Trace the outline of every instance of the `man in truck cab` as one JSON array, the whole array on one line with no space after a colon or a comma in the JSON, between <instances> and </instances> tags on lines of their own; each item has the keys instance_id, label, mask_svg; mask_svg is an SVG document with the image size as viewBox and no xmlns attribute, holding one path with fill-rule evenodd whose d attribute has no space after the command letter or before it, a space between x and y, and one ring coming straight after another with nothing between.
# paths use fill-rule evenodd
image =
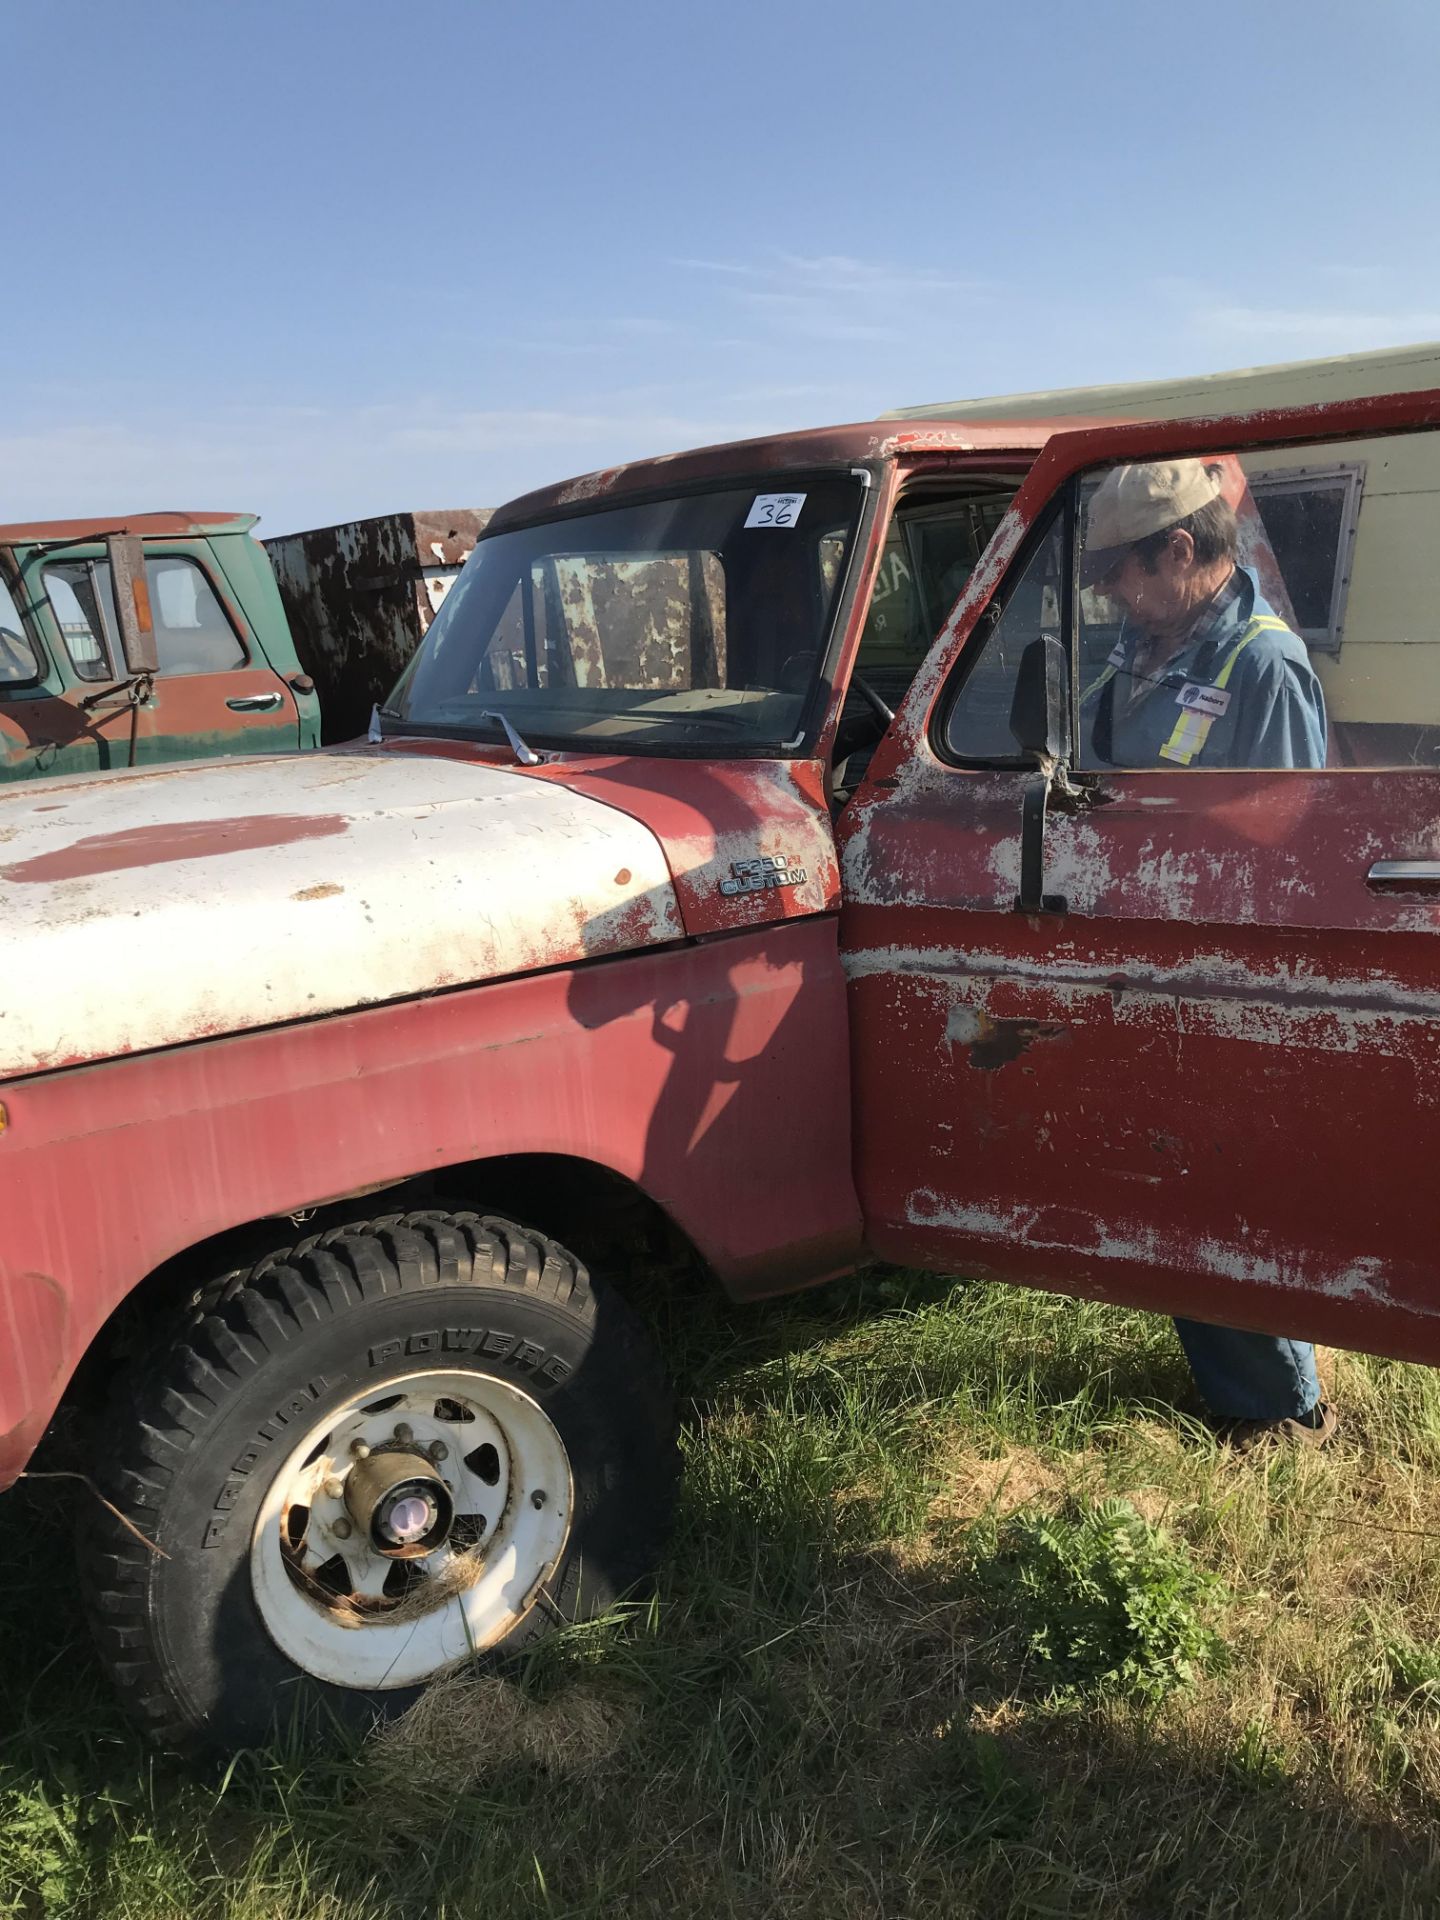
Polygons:
<instances>
[{"instance_id":1,"label":"man in truck cab","mask_svg":"<svg viewBox=\"0 0 1440 1920\"><path fill-rule=\"evenodd\" d=\"M1223 496L1218 471L1196 459L1115 466L1104 476L1090 504L1080 571L1081 585L1116 605L1123 617L1116 646L1082 696L1087 765L1123 768L1323 768L1327 735L1323 693L1303 642L1264 600L1254 572L1238 565L1236 513ZM1203 1399L1241 1445L1271 1433L1321 1446L1335 1432L1336 1414L1322 1399L1311 1343L1176 1319L1176 1329Z\"/></svg>"},{"instance_id":2,"label":"man in truck cab","mask_svg":"<svg viewBox=\"0 0 1440 1920\"><path fill-rule=\"evenodd\" d=\"M1090 506L1081 580L1121 607L1125 618L1115 650L1085 696L1093 754L1090 763L1133 769L1154 766L1249 768L1323 767L1327 756L1324 697L1304 643L1263 599L1254 572L1236 565L1237 523L1215 471L1191 459L1115 467L1103 479Z\"/></svg>"}]
</instances>

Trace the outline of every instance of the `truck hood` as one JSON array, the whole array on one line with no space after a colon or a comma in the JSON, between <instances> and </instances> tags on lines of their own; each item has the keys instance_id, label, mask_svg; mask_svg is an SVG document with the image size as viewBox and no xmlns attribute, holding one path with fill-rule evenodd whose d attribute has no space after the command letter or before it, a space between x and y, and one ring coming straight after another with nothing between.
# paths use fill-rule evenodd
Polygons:
<instances>
[{"instance_id":1,"label":"truck hood","mask_svg":"<svg viewBox=\"0 0 1440 1920\"><path fill-rule=\"evenodd\" d=\"M683 933L664 854L650 829L596 798L497 768L436 758L350 752L242 759L0 789L0 1076L7 1077L393 1000L663 942Z\"/></svg>"}]
</instances>

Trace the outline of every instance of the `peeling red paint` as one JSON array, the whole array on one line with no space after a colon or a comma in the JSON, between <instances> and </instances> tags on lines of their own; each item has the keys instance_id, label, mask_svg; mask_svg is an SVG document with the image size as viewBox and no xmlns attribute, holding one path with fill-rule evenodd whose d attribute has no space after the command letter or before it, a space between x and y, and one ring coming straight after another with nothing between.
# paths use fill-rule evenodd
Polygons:
<instances>
[{"instance_id":1,"label":"peeling red paint","mask_svg":"<svg viewBox=\"0 0 1440 1920\"><path fill-rule=\"evenodd\" d=\"M519 770L527 777L554 781L617 808L648 827L662 843L686 930L693 937L834 910L839 906L839 878L829 814L823 800L824 772L819 762L767 760L735 761L627 757L586 759L556 755L540 767ZM766 855L783 856L790 871L804 870L804 881L749 893L725 893L737 866Z\"/></svg>"},{"instance_id":2,"label":"peeling red paint","mask_svg":"<svg viewBox=\"0 0 1440 1920\"><path fill-rule=\"evenodd\" d=\"M16 882L52 882L191 859L281 846L344 833L348 823L344 815L285 815L281 814L159 824L88 837L48 853L0 869L0 878Z\"/></svg>"},{"instance_id":3,"label":"peeling red paint","mask_svg":"<svg viewBox=\"0 0 1440 1920\"><path fill-rule=\"evenodd\" d=\"M0 1354L0 1431L25 1417L37 1433L97 1327L145 1271L222 1228L480 1156L545 1151L612 1168L648 1192L692 1240L713 1273L737 1296L783 1291L846 1268L857 1256L860 1223L848 1161L849 1064L843 1045L844 987L832 918L815 917L741 937L636 954L623 964L586 965L5 1084L11 1123L0 1146ZM27 1272L42 1267L55 1274L71 1305L68 1328L33 1317L46 1302L23 1286ZM18 1372L14 1334L27 1339L35 1371ZM795 1126L794 1089L806 1087L806 1124ZM40 1190L65 1193L64 1207L33 1204Z\"/></svg>"}]
</instances>

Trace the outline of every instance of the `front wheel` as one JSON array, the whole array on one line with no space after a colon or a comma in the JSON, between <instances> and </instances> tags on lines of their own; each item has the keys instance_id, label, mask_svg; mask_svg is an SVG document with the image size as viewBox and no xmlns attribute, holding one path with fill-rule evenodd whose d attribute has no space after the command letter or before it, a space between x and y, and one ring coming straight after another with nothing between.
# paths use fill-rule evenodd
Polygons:
<instances>
[{"instance_id":1,"label":"front wheel","mask_svg":"<svg viewBox=\"0 0 1440 1920\"><path fill-rule=\"evenodd\" d=\"M315 1703L354 1726L400 1710L428 1680L479 1654L516 1647L552 1623L594 1617L652 1572L668 1530L677 1465L670 1399L653 1345L633 1313L557 1244L500 1219L426 1212L340 1229L276 1254L202 1294L205 1305L159 1364L120 1398L109 1418L105 1493L159 1551L151 1551L110 1514L87 1522L82 1548L99 1644L126 1704L158 1737L175 1746L252 1744Z\"/></svg>"}]
</instances>

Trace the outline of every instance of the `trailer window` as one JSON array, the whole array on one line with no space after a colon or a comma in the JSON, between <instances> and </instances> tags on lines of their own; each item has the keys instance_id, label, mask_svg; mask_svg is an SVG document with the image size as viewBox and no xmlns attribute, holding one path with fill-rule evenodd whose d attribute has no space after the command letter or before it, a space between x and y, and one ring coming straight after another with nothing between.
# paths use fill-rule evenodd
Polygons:
<instances>
[{"instance_id":1,"label":"trailer window","mask_svg":"<svg viewBox=\"0 0 1440 1920\"><path fill-rule=\"evenodd\" d=\"M1296 630L1312 649L1338 654L1341 644L1365 467L1363 461L1331 466L1253 471L1248 477L1250 489L1275 558L1288 587L1297 622Z\"/></svg>"}]
</instances>

